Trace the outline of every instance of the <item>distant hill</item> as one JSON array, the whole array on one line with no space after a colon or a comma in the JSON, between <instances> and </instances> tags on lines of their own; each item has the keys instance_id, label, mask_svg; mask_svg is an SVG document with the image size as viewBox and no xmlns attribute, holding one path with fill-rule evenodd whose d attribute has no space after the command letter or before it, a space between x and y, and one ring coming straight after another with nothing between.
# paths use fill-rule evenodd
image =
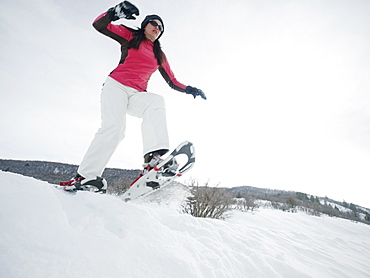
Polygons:
<instances>
[{"instance_id":1,"label":"distant hill","mask_svg":"<svg viewBox=\"0 0 370 278\"><path fill-rule=\"evenodd\" d=\"M78 167L77 165L65 164L56 162L19 160L10 160L0 159L0 170L19 174L31 177L54 184L58 184L62 181L68 181L75 175ZM115 194L119 194L125 191L133 180L140 174L140 170L129 170L110 168L108 168L104 171L103 176L109 184L108 193Z\"/></svg>"},{"instance_id":2,"label":"distant hill","mask_svg":"<svg viewBox=\"0 0 370 278\"><path fill-rule=\"evenodd\" d=\"M348 219L354 221L359 221L370 225L370 209L351 203L341 202L325 197L320 197L301 192L278 190L274 189L260 188L249 186L242 186L240 187L234 187L225 190L232 193L236 197L256 200L256 199L269 201L273 208L289 211L300 209L298 210L303 210L310 214L318 216L322 214Z\"/></svg>"},{"instance_id":3,"label":"distant hill","mask_svg":"<svg viewBox=\"0 0 370 278\"><path fill-rule=\"evenodd\" d=\"M247 200L253 207L256 203L255 200L266 200L274 208L286 211L303 210L310 214L318 216L322 214L338 217L370 224L370 209L359 206L352 203L341 202L333 200L327 197L320 197L311 195L306 193L254 187L250 186L240 186L242 187L224 188L219 188L230 193L235 197ZM78 166L74 165L54 162L42 161L12 160L0 159L0 170L19 174L31 177L54 184L59 184L60 181L67 181L76 174ZM109 184L108 189L108 194L120 195L128 188L131 183L139 174L141 170L129 170L112 168L108 168L104 171L103 176Z\"/></svg>"}]
</instances>

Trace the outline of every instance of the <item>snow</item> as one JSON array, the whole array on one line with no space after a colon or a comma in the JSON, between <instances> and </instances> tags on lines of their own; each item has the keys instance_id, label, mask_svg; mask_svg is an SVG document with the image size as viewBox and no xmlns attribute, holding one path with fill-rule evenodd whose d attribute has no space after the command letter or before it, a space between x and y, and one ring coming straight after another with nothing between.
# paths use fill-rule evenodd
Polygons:
<instances>
[{"instance_id":1,"label":"snow","mask_svg":"<svg viewBox=\"0 0 370 278\"><path fill-rule=\"evenodd\" d=\"M0 277L178 277L293 277L370 277L370 226L337 218L309 216L303 213L290 213L269 209L260 209L253 213L235 211L229 219L221 220L195 218L189 215L181 213L180 204L187 192L179 185L171 187L156 196L136 202L125 203L117 197L83 192L75 194L66 193L47 183L15 174L0 172ZM159 200L162 195L162 204L150 201Z\"/></svg>"}]
</instances>

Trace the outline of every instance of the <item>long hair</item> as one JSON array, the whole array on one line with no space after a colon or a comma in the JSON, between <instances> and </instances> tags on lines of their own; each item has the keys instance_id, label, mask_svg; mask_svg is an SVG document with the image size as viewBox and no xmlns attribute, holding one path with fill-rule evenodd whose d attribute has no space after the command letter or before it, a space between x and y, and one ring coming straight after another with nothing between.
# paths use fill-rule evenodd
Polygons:
<instances>
[{"instance_id":1,"label":"long hair","mask_svg":"<svg viewBox=\"0 0 370 278\"><path fill-rule=\"evenodd\" d=\"M146 39L144 31L144 29L138 29L136 30L131 28L127 28L133 33L133 38L128 42L128 46L129 50L131 48L138 49L141 43L144 39ZM159 66L161 66L165 59L165 56L161 48L161 46L159 40L156 40L152 43L154 44L153 49L156 58Z\"/></svg>"}]
</instances>

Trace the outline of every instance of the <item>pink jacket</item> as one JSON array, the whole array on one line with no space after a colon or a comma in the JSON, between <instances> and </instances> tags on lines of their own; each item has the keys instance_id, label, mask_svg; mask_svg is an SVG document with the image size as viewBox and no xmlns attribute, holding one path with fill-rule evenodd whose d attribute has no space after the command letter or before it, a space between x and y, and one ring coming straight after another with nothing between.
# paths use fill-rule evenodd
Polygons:
<instances>
[{"instance_id":1,"label":"pink jacket","mask_svg":"<svg viewBox=\"0 0 370 278\"><path fill-rule=\"evenodd\" d=\"M109 76L121 83L125 85L141 91L146 91L148 85L148 81L151 75L158 69L166 81L172 88L184 93L187 86L177 81L166 58L161 66L159 66L155 57L153 50L153 43L149 40L144 40L140 45L139 49L127 48L127 42L133 38L133 34L128 28L123 25L115 25L110 23L111 21L107 15L107 13L104 13L94 20L93 25L95 29L120 43L122 54L119 65L111 72Z\"/></svg>"}]
</instances>

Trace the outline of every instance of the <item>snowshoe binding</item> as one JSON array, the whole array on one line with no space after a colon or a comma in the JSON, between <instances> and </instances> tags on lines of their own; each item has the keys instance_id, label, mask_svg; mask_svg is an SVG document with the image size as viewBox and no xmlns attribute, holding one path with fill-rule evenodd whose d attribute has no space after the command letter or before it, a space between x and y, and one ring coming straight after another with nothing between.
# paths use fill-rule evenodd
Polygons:
<instances>
[{"instance_id":1,"label":"snowshoe binding","mask_svg":"<svg viewBox=\"0 0 370 278\"><path fill-rule=\"evenodd\" d=\"M61 182L60 185L64 190L69 192L84 191L92 191L96 193L102 193L102 194L106 193L107 187L107 182L104 178L100 177L98 177L90 179L86 179L78 174L68 182Z\"/></svg>"}]
</instances>

